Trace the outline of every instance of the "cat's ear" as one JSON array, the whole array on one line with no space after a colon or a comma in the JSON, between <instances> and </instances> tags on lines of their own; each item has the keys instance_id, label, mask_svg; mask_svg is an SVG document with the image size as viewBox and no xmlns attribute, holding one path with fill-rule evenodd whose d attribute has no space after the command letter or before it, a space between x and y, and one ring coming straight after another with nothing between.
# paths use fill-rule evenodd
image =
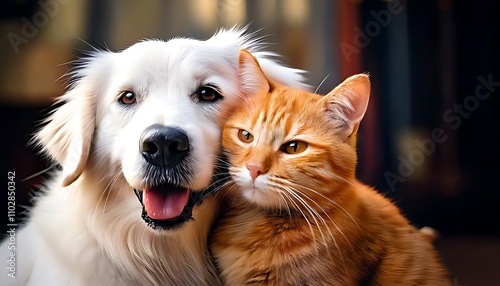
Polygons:
<instances>
[{"instance_id":1,"label":"cat's ear","mask_svg":"<svg viewBox=\"0 0 500 286\"><path fill-rule=\"evenodd\" d=\"M239 54L239 78L241 91L243 96L245 97L263 93L268 93L270 89L270 84L267 78L261 68L257 60L251 53L244 49L242 49Z\"/></svg>"},{"instance_id":2,"label":"cat's ear","mask_svg":"<svg viewBox=\"0 0 500 286\"><path fill-rule=\"evenodd\" d=\"M370 80L368 74L358 74L348 78L324 97L325 104L328 117L335 125L341 135L349 137L356 134L360 122L363 118L367 109L370 93Z\"/></svg>"}]
</instances>

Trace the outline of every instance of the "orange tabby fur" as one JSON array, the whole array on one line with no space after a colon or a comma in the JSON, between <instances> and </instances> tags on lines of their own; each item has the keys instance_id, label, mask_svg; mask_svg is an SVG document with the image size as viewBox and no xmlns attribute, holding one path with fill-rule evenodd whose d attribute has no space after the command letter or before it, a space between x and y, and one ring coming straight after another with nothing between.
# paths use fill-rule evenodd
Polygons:
<instances>
[{"instance_id":1,"label":"orange tabby fur","mask_svg":"<svg viewBox=\"0 0 500 286\"><path fill-rule=\"evenodd\" d=\"M357 158L355 146L356 131L368 104L370 85L368 76L361 74L349 78L327 95L323 96L285 87L270 81L264 76L257 63L249 53L242 51L240 56L241 83L244 94L252 95L246 104L238 109L229 120L223 131L223 147L230 163L230 171L235 184L220 194L225 196L224 215L215 226L211 242L211 250L218 266L223 283L229 285L451 285L445 270L428 238L409 223L393 203L354 177ZM307 143L307 149L300 154L288 154L279 150L281 145L294 140ZM253 141L245 144L238 136L239 130L245 130L253 134ZM255 183L250 178L253 173Z\"/></svg>"}]
</instances>

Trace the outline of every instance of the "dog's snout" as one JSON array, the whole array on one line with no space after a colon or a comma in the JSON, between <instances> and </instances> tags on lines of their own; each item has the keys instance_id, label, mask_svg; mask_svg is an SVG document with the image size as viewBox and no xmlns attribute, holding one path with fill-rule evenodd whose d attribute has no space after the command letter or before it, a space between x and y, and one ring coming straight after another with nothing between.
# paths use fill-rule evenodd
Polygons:
<instances>
[{"instance_id":1,"label":"dog's snout","mask_svg":"<svg viewBox=\"0 0 500 286\"><path fill-rule=\"evenodd\" d=\"M140 141L140 151L146 161L153 165L165 168L171 167L176 165L184 159L188 153L189 149L189 141L187 135L181 130L177 128L167 127L160 125L153 125L149 127L142 133Z\"/></svg>"}]
</instances>

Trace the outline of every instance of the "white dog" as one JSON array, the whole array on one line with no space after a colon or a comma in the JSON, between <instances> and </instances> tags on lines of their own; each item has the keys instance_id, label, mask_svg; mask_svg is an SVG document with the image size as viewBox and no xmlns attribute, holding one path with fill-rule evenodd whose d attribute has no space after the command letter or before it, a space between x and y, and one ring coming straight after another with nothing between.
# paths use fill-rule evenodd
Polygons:
<instances>
[{"instance_id":1,"label":"white dog","mask_svg":"<svg viewBox=\"0 0 500 286\"><path fill-rule=\"evenodd\" d=\"M269 76L290 86L304 88L302 71L282 66L271 53L259 51L259 42L240 29L221 30L206 41L178 38L167 41L149 40L138 43L118 53L99 51L81 62L78 68L72 73L73 81L68 92L61 97L62 105L48 117L47 123L36 136L39 147L63 167L46 185L44 193L36 200L28 221L16 234L15 250L9 249L7 240L0 246L2 259L15 256L14 272L3 267L0 285L220 285L207 250L207 236L217 209L217 202L212 196L204 197L201 192L213 184L219 163L221 127L226 117L244 96L238 89L238 55L241 48L251 50Z\"/></svg>"}]
</instances>

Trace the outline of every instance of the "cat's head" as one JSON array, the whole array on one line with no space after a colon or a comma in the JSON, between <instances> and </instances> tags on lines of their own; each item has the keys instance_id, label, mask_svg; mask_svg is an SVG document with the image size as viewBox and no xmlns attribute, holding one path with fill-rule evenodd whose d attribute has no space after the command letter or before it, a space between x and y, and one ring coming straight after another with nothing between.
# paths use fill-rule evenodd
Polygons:
<instances>
[{"instance_id":1,"label":"cat's head","mask_svg":"<svg viewBox=\"0 0 500 286\"><path fill-rule=\"evenodd\" d=\"M266 78L255 59L244 49L240 54L240 83L243 95L246 99L245 103L236 110L224 127L222 143L230 164L230 173L245 199L260 206L273 209L291 208L302 209L325 196L337 191L354 178L357 158L355 144L357 130L367 108L370 90L369 76L362 74L355 75L347 79L325 96L283 86Z\"/></svg>"}]
</instances>

